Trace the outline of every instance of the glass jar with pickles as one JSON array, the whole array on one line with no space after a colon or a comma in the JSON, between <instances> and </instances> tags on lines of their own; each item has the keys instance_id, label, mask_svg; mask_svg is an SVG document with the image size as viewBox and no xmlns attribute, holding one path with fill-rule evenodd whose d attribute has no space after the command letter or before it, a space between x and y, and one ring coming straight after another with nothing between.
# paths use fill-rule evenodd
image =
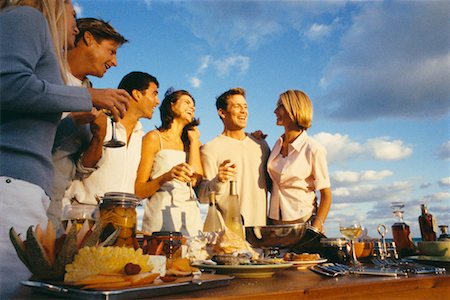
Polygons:
<instances>
[{"instance_id":1,"label":"glass jar with pickles","mask_svg":"<svg viewBox=\"0 0 450 300\"><path fill-rule=\"evenodd\" d=\"M120 227L120 233L114 245L119 246L133 247L137 246L136 234L137 216L136 208L139 204L140 200L136 195L128 193L114 192L109 192L99 199L101 199L100 207L100 220L103 227L102 237L107 236Z\"/></svg>"}]
</instances>

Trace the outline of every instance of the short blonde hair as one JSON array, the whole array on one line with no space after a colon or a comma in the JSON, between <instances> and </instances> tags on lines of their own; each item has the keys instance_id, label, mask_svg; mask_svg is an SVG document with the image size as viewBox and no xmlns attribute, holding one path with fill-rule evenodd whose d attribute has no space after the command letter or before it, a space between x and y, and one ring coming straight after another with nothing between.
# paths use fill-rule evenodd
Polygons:
<instances>
[{"instance_id":1,"label":"short blonde hair","mask_svg":"<svg viewBox=\"0 0 450 300\"><path fill-rule=\"evenodd\" d=\"M61 75L65 83L67 83L67 73L69 72L69 68L67 62L67 19L65 7L65 4L71 2L71 0L9 0L5 6L30 6L40 11L46 18L52 38L56 58L59 65Z\"/></svg>"},{"instance_id":2,"label":"short blonde hair","mask_svg":"<svg viewBox=\"0 0 450 300\"><path fill-rule=\"evenodd\" d=\"M313 116L313 109L312 104L307 94L299 90L288 90L281 94L279 98L283 105L290 118L301 128L305 130L311 127L312 120Z\"/></svg>"}]
</instances>

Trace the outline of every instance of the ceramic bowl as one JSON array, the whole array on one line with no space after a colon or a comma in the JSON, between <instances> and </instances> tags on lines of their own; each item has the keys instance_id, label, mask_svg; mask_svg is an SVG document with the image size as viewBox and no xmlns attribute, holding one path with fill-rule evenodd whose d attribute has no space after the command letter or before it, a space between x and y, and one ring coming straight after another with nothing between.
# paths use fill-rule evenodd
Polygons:
<instances>
[{"instance_id":1,"label":"ceramic bowl","mask_svg":"<svg viewBox=\"0 0 450 300\"><path fill-rule=\"evenodd\" d=\"M450 257L450 241L424 241L422 242L418 242L418 246L419 250L422 255L433 256L441 256Z\"/></svg>"}]
</instances>

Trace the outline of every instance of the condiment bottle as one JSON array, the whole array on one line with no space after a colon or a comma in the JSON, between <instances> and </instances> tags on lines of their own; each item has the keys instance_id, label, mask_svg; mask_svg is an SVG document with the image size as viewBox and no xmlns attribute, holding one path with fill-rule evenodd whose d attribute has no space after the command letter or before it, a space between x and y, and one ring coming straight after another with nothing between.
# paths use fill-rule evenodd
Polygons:
<instances>
[{"instance_id":1,"label":"condiment bottle","mask_svg":"<svg viewBox=\"0 0 450 300\"><path fill-rule=\"evenodd\" d=\"M403 210L404 204L400 202L396 202L391 205L394 210L394 215L398 218L397 222L393 224L391 228L394 241L397 247L397 251L400 257L403 257L413 255L415 252L415 246L412 240L410 229L410 226L403 221Z\"/></svg>"},{"instance_id":2,"label":"condiment bottle","mask_svg":"<svg viewBox=\"0 0 450 300\"><path fill-rule=\"evenodd\" d=\"M422 239L424 241L435 241L436 239L436 221L432 214L428 213L428 210L426 204L421 204L421 214L418 218Z\"/></svg>"},{"instance_id":3,"label":"condiment bottle","mask_svg":"<svg viewBox=\"0 0 450 300\"><path fill-rule=\"evenodd\" d=\"M220 213L217 209L216 202L216 195L214 191L209 192L209 206L206 218L204 224L203 228L203 232L212 232L221 231L223 228L223 226Z\"/></svg>"},{"instance_id":4,"label":"condiment bottle","mask_svg":"<svg viewBox=\"0 0 450 300\"><path fill-rule=\"evenodd\" d=\"M438 241L450 241L450 235L448 233L448 226L446 225L439 225L439 227L441 231L441 233L438 239Z\"/></svg>"},{"instance_id":5,"label":"condiment bottle","mask_svg":"<svg viewBox=\"0 0 450 300\"><path fill-rule=\"evenodd\" d=\"M226 227L238 235L243 239L245 239L242 220L240 210L240 206L239 197L237 193L237 182L232 180L230 183L230 193L225 201L225 205L227 206L225 219L225 223Z\"/></svg>"}]
</instances>

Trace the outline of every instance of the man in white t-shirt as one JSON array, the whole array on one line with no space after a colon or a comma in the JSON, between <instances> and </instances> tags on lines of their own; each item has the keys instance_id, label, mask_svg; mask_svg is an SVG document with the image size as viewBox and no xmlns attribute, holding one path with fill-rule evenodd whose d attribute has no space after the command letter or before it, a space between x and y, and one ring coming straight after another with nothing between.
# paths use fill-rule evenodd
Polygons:
<instances>
[{"instance_id":1,"label":"man in white t-shirt","mask_svg":"<svg viewBox=\"0 0 450 300\"><path fill-rule=\"evenodd\" d=\"M66 190L70 185L76 174L76 162L83 151L91 144L101 144L104 140L107 119L105 115L94 109L90 112L80 112L64 113L56 134L52 152L53 163L55 172L52 191L50 197L51 201L47 213L48 218L52 221L56 229L61 227L62 199ZM77 25L79 32L75 38L75 48L68 50L68 61L71 73L67 75L69 85L93 87L87 76L90 75L101 78L111 66L117 66L116 53L118 48L128 41L108 23L102 20L93 18L82 18L77 20ZM87 175L96 169L84 166L80 163L77 170ZM95 157L90 156L92 161L100 159L101 152L97 152Z\"/></svg>"},{"instance_id":2,"label":"man in white t-shirt","mask_svg":"<svg viewBox=\"0 0 450 300\"><path fill-rule=\"evenodd\" d=\"M229 179L237 180L237 191L240 201L241 214L243 217L245 226L266 226L267 204L267 194L270 183L266 168L266 164L270 151L269 147L264 139L258 139L245 132L248 118L248 110L244 88L232 88L217 98L216 103L218 114L224 125L223 133L201 147L201 154L204 173L204 179L200 185L199 192L201 202L208 202L208 191L215 191L219 210L224 214L226 209L225 201L229 191Z\"/></svg>"}]
</instances>

